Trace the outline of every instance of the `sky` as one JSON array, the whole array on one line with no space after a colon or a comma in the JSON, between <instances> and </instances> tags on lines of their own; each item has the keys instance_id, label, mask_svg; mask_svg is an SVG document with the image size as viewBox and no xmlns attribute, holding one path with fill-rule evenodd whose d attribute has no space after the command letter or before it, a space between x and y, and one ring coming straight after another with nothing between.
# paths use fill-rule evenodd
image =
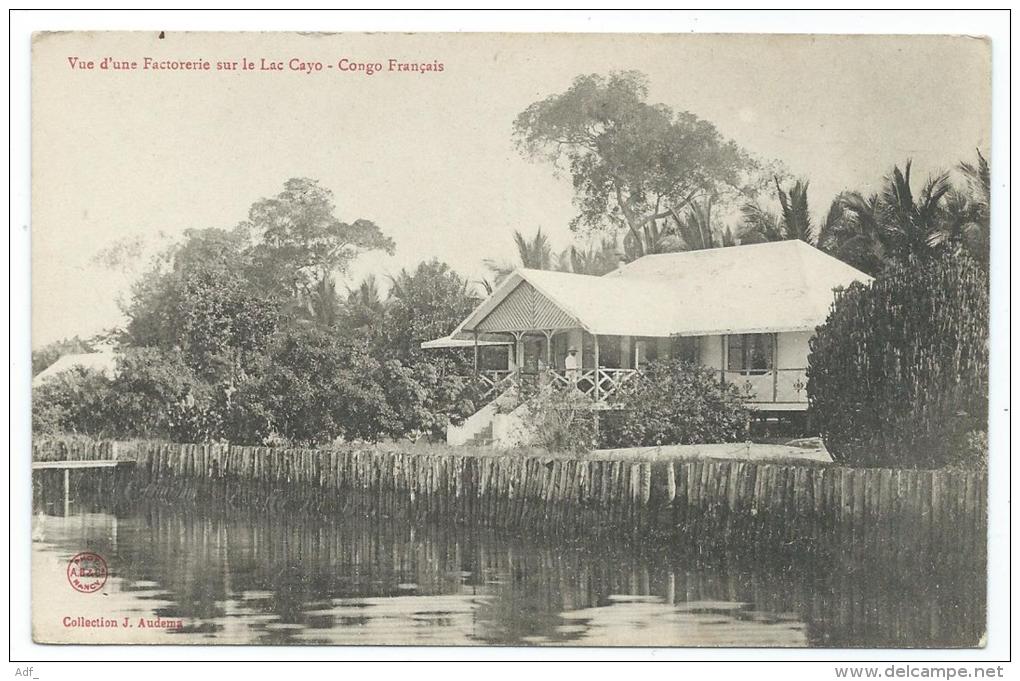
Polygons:
<instances>
[{"instance_id":1,"label":"sky","mask_svg":"<svg viewBox=\"0 0 1020 681\"><path fill-rule=\"evenodd\" d=\"M220 34L67 33L37 35L32 48L32 348L64 337L89 335L125 322L119 306L138 271L114 271L95 262L96 254L121 240L139 240L149 254L190 228L231 227L246 217L250 204L279 192L289 177L311 177L333 191L340 220L371 219L396 241L397 253L362 255L340 283L353 285L369 272L382 277L436 256L470 279L485 275L484 258L512 259L514 230L549 232L557 251L571 244L568 222L574 214L570 178L549 164L524 159L512 145L512 120L531 103L566 89L577 75L636 69L649 76L649 101L695 113L760 159L781 161L794 177L810 180L809 199L818 218L842 189L875 191L892 166L913 158L915 188L931 173L990 150L990 47L984 40L962 37L487 34ZM210 71L117 70L97 68L104 56L119 61L208 60ZM442 73L389 72L390 58L406 63L443 63ZM384 71L372 75L338 70L340 60L383 63ZM252 70L215 71L217 61L252 61ZM324 64L320 72L290 70L290 59ZM95 63L93 69L71 68L69 58ZM261 60L284 65L282 70L261 70Z\"/></svg>"}]
</instances>

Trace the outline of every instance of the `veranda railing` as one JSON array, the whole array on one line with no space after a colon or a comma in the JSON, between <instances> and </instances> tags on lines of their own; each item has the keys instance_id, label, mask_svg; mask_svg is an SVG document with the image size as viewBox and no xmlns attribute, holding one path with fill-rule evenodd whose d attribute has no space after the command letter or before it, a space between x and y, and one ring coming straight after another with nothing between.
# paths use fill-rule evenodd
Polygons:
<instances>
[{"instance_id":1,"label":"veranda railing","mask_svg":"<svg viewBox=\"0 0 1020 681\"><path fill-rule=\"evenodd\" d=\"M639 370L602 367L598 369L586 368L569 371L556 369L549 369L535 373L526 373L519 370L483 370L478 372L477 379L482 388L482 399L493 398L514 387L548 385L558 389L572 389L598 402L605 401L617 392L621 386L638 374ZM779 370L747 371L722 371L724 380L736 386L742 398L751 403L794 403L807 402L807 387L806 368L784 368Z\"/></svg>"},{"instance_id":2,"label":"veranda railing","mask_svg":"<svg viewBox=\"0 0 1020 681\"><path fill-rule=\"evenodd\" d=\"M483 398L494 397L513 387L548 385L556 389L574 390L598 402L604 401L615 393L624 383L637 374L637 370L631 369L603 368L588 368L569 371L552 369L530 374L518 371L496 370L479 371L477 379L483 388Z\"/></svg>"}]
</instances>

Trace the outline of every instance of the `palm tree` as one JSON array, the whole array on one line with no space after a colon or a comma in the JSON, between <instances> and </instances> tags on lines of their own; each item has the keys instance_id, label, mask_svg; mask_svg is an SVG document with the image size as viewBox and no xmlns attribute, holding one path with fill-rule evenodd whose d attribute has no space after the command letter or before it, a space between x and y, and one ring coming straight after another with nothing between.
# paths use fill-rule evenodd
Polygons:
<instances>
[{"instance_id":1,"label":"palm tree","mask_svg":"<svg viewBox=\"0 0 1020 681\"><path fill-rule=\"evenodd\" d=\"M711 198L706 198L699 202L695 202L690 205L682 217L673 212L676 228L683 245L682 250L690 251L732 246L737 245L729 226L720 232L715 229L712 218L712 208L713 204Z\"/></svg>"},{"instance_id":2,"label":"palm tree","mask_svg":"<svg viewBox=\"0 0 1020 681\"><path fill-rule=\"evenodd\" d=\"M813 245L814 237L807 199L808 181L797 180L788 192L782 189L778 176L774 180L781 210L779 215L760 207L757 203L749 202L742 207L743 221L740 230L740 239L742 244L798 239Z\"/></svg>"},{"instance_id":3,"label":"palm tree","mask_svg":"<svg viewBox=\"0 0 1020 681\"><path fill-rule=\"evenodd\" d=\"M485 277L483 277L475 282L480 287L481 295L484 297L492 294L496 287L496 284L492 281Z\"/></svg>"},{"instance_id":4,"label":"palm tree","mask_svg":"<svg viewBox=\"0 0 1020 681\"><path fill-rule=\"evenodd\" d=\"M380 318L384 311L385 305L381 297L375 275L369 275L354 289L348 288L345 306L349 324L353 328L363 328L373 326Z\"/></svg>"},{"instance_id":5,"label":"palm tree","mask_svg":"<svg viewBox=\"0 0 1020 681\"><path fill-rule=\"evenodd\" d=\"M944 199L952 189L948 173L944 172L930 176L915 201L910 185L911 161L907 160L903 171L895 165L892 174L886 178L885 186L880 196L881 214L883 225L893 256L902 261L927 258L941 250L947 236L948 216Z\"/></svg>"},{"instance_id":6,"label":"palm tree","mask_svg":"<svg viewBox=\"0 0 1020 681\"><path fill-rule=\"evenodd\" d=\"M990 167L985 157L977 150L977 163L961 162L957 167L965 179L966 189L951 192L947 199L947 210L949 217L945 238L950 248L956 251L965 251L979 262L987 266L990 246Z\"/></svg>"},{"instance_id":7,"label":"palm tree","mask_svg":"<svg viewBox=\"0 0 1020 681\"><path fill-rule=\"evenodd\" d=\"M617 269L619 264L620 256L615 237L604 237L601 241L582 249L575 245L571 245L560 254L557 260L557 267L560 271L599 276Z\"/></svg>"},{"instance_id":8,"label":"palm tree","mask_svg":"<svg viewBox=\"0 0 1020 681\"><path fill-rule=\"evenodd\" d=\"M335 325L341 314L342 304L336 290L336 286L331 275L327 274L317 280L315 284L300 291L290 306L296 319L300 322L322 326L327 328Z\"/></svg>"},{"instance_id":9,"label":"palm tree","mask_svg":"<svg viewBox=\"0 0 1020 681\"><path fill-rule=\"evenodd\" d=\"M409 298L414 284L414 279L412 274L408 272L406 268L401 268L396 276L390 275L386 275L390 282L390 288L388 294L388 299L405 299Z\"/></svg>"},{"instance_id":10,"label":"palm tree","mask_svg":"<svg viewBox=\"0 0 1020 681\"><path fill-rule=\"evenodd\" d=\"M643 236L639 241L631 231L625 235L623 243L625 252L629 259L637 258L646 255L676 252L684 250L684 244L678 233L675 225L665 220L651 220L641 228ZM669 212L675 215L675 211L670 210Z\"/></svg>"},{"instance_id":11,"label":"palm tree","mask_svg":"<svg viewBox=\"0 0 1020 681\"><path fill-rule=\"evenodd\" d=\"M797 181L790 190L788 194L781 189L776 177L776 187L782 210L784 233L787 239L798 239L810 244L813 243L814 239L807 199L808 181Z\"/></svg>"},{"instance_id":12,"label":"palm tree","mask_svg":"<svg viewBox=\"0 0 1020 681\"><path fill-rule=\"evenodd\" d=\"M911 188L911 161L907 162L902 170L896 165L886 178L881 192L866 197L857 192L847 192L837 197L819 234L819 247L836 257L870 274L877 274L892 262L904 263L928 259L946 250L952 243L962 240L966 231L961 198L953 198L948 173L937 173L927 179L916 199Z\"/></svg>"},{"instance_id":13,"label":"palm tree","mask_svg":"<svg viewBox=\"0 0 1020 681\"><path fill-rule=\"evenodd\" d=\"M828 252L838 244L840 231L846 226L847 212L845 204L846 193L839 193L833 201L819 229L816 245L822 250Z\"/></svg>"},{"instance_id":14,"label":"palm tree","mask_svg":"<svg viewBox=\"0 0 1020 681\"><path fill-rule=\"evenodd\" d=\"M887 234L884 230L881 215L880 197L876 193L867 198L857 192L846 192L838 195L833 201L819 232L818 245L820 249L862 271L875 275L884 268L890 257Z\"/></svg>"},{"instance_id":15,"label":"palm tree","mask_svg":"<svg viewBox=\"0 0 1020 681\"><path fill-rule=\"evenodd\" d=\"M555 260L551 245L546 235L539 228L530 242L520 231L515 230L513 236L520 264L501 262L491 259L485 259L484 264L495 274L495 284L498 285L518 267L547 270L554 269Z\"/></svg>"}]
</instances>

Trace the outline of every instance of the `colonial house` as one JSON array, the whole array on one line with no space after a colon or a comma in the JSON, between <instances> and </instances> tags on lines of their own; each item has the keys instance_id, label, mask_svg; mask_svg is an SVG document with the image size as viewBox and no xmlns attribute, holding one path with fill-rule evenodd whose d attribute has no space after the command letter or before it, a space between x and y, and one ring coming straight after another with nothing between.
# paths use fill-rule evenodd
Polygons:
<instances>
[{"instance_id":1,"label":"colonial house","mask_svg":"<svg viewBox=\"0 0 1020 681\"><path fill-rule=\"evenodd\" d=\"M836 289L871 277L801 241L788 241L645 256L601 277L521 268L508 277L446 338L425 342L424 348L459 347L474 349L476 372L495 398L525 380L546 381L554 385L572 386L591 399L594 407L602 405L648 361L663 357L684 358L718 370L720 379L735 384L749 405L768 414L807 410L806 371L810 339L816 327L825 321ZM448 438L452 444L468 440L498 411L490 405L458 429L452 428ZM498 369L479 369L477 361L481 347L506 346L506 365ZM567 359L572 349L576 362Z\"/></svg>"}]
</instances>

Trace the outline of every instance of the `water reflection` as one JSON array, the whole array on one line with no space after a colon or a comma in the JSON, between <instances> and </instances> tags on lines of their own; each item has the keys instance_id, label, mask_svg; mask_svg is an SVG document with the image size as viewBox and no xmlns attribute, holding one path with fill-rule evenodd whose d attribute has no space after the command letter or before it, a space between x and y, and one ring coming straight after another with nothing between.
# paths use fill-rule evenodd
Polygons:
<instances>
[{"instance_id":1,"label":"water reflection","mask_svg":"<svg viewBox=\"0 0 1020 681\"><path fill-rule=\"evenodd\" d=\"M57 575L72 554L88 549L104 555L112 572L101 599L90 595L75 601L74 614L180 619L182 629L148 632L152 640L172 643L621 645L650 646L975 646L985 626L983 570L937 575L899 574L888 565L848 564L836 556L826 565L799 566L744 562L738 556L700 556L681 547L653 547L631 542L556 542L480 528L416 527L387 519L298 517L294 514L217 509L200 512L158 504L77 500L66 517L47 485L37 486L33 560ZM100 631L111 643L139 635L137 631ZM68 585L55 580L44 587L62 599Z\"/></svg>"}]
</instances>

